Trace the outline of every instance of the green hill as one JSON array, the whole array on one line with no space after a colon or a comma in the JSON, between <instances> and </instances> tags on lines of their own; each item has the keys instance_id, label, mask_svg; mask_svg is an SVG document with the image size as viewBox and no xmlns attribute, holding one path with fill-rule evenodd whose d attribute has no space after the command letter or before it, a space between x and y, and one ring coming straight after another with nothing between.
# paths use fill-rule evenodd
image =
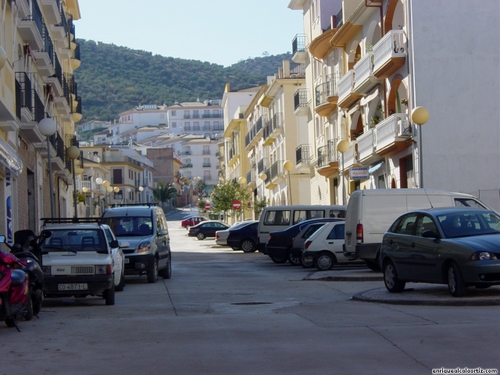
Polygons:
<instances>
[{"instance_id":1,"label":"green hill","mask_svg":"<svg viewBox=\"0 0 500 375\"><path fill-rule=\"evenodd\" d=\"M251 86L265 84L267 76L274 75L285 59L291 59L291 53L251 58L227 67L207 62L166 57L139 50L134 50L124 47L80 39L81 65L75 72L75 77L78 84L78 95L82 96L83 112L83 122L95 119L105 121L116 119L119 113L130 109L140 104L171 104L179 102L222 98L226 82L230 82L232 90Z\"/></svg>"}]
</instances>

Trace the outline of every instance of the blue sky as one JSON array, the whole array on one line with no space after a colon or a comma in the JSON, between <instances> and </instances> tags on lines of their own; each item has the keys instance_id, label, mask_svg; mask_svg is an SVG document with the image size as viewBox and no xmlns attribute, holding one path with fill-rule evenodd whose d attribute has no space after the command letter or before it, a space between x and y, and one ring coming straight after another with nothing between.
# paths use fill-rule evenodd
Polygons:
<instances>
[{"instance_id":1,"label":"blue sky","mask_svg":"<svg viewBox=\"0 0 500 375\"><path fill-rule=\"evenodd\" d=\"M265 51L272 55L291 51L292 41L295 35L303 32L302 12L288 9L289 0L140 0L79 0L81 19L75 22L77 38L113 44L150 52L164 56L204 61L228 66L248 58L261 57Z\"/></svg>"}]
</instances>

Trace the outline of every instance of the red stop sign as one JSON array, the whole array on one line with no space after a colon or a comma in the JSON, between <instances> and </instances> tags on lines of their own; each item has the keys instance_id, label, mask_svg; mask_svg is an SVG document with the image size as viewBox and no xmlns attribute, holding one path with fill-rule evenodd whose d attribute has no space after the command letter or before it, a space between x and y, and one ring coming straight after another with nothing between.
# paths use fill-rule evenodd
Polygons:
<instances>
[{"instance_id":1,"label":"red stop sign","mask_svg":"<svg viewBox=\"0 0 500 375\"><path fill-rule=\"evenodd\" d=\"M206 211L209 211L211 208L211 204L210 203L206 203L204 207Z\"/></svg>"},{"instance_id":2,"label":"red stop sign","mask_svg":"<svg viewBox=\"0 0 500 375\"><path fill-rule=\"evenodd\" d=\"M232 203L232 208L235 210L239 210L241 207L241 202L238 200L234 200Z\"/></svg>"}]
</instances>

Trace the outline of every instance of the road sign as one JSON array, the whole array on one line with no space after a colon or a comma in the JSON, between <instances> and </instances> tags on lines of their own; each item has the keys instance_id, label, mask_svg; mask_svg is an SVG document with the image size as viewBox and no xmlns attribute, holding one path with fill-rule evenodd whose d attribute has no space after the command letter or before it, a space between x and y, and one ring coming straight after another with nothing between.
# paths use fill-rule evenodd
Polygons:
<instances>
[{"instance_id":1,"label":"road sign","mask_svg":"<svg viewBox=\"0 0 500 375\"><path fill-rule=\"evenodd\" d=\"M204 207L206 211L209 211L211 208L211 204L207 202Z\"/></svg>"},{"instance_id":2,"label":"road sign","mask_svg":"<svg viewBox=\"0 0 500 375\"><path fill-rule=\"evenodd\" d=\"M239 210L241 207L241 202L238 200L234 200L232 203L232 208L235 210Z\"/></svg>"}]
</instances>

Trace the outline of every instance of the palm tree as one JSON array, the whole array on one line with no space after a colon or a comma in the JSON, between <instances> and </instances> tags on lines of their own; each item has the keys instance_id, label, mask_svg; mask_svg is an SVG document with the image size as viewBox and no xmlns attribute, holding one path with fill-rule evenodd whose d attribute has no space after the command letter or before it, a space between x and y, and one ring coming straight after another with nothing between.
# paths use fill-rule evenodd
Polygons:
<instances>
[{"instance_id":1,"label":"palm tree","mask_svg":"<svg viewBox=\"0 0 500 375\"><path fill-rule=\"evenodd\" d=\"M153 192L154 198L159 202L161 202L163 208L164 202L165 202L169 201L177 196L177 191L173 184L169 183L164 184L163 182L159 182L156 188Z\"/></svg>"}]
</instances>

